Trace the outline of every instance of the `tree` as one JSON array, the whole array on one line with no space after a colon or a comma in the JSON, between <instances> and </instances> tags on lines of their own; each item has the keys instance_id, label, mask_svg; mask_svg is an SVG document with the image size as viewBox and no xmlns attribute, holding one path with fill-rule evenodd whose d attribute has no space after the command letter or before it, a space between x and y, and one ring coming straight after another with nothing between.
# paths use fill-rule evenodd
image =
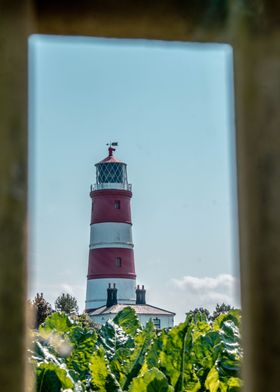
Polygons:
<instances>
[{"instance_id":1,"label":"tree","mask_svg":"<svg viewBox=\"0 0 280 392\"><path fill-rule=\"evenodd\" d=\"M62 311L69 315L72 314L77 314L78 312L78 307L76 298L72 296L69 294L64 294L64 293L58 297L55 302L55 309L58 311Z\"/></svg>"},{"instance_id":2,"label":"tree","mask_svg":"<svg viewBox=\"0 0 280 392\"><path fill-rule=\"evenodd\" d=\"M210 312L205 308L199 307L201 308L195 308L195 309L190 311L186 313L186 317L191 316L195 319L199 319L197 318L204 319L206 321L208 321L210 318Z\"/></svg>"},{"instance_id":3,"label":"tree","mask_svg":"<svg viewBox=\"0 0 280 392\"><path fill-rule=\"evenodd\" d=\"M35 309L36 314L35 321L35 328L38 328L52 312L52 309L50 304L44 299L43 294L44 293L37 293L35 298L34 299L31 303Z\"/></svg>"},{"instance_id":4,"label":"tree","mask_svg":"<svg viewBox=\"0 0 280 392\"><path fill-rule=\"evenodd\" d=\"M229 305L223 303L220 305L221 304L217 304L212 316L211 319L214 321L219 315L224 314L230 311L235 309Z\"/></svg>"}]
</instances>

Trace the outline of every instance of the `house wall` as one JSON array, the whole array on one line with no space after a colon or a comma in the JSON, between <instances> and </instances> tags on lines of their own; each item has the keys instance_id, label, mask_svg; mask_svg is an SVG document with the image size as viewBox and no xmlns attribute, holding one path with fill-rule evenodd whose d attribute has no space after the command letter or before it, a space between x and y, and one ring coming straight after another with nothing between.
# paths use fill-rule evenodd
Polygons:
<instances>
[{"instance_id":1,"label":"house wall","mask_svg":"<svg viewBox=\"0 0 280 392\"><path fill-rule=\"evenodd\" d=\"M170 328L174 326L174 317L170 315L138 315L141 325L145 326L148 321L152 318L153 319L158 318L160 321L160 328Z\"/></svg>"},{"instance_id":2,"label":"house wall","mask_svg":"<svg viewBox=\"0 0 280 392\"><path fill-rule=\"evenodd\" d=\"M174 323L174 317L171 315L138 315L139 319L140 322L142 326L145 326L148 321L152 318L153 319L157 317L160 321L160 327L163 328L169 328L173 327ZM105 314L107 315L90 316L91 320L96 323L101 324L105 324L108 319L112 319L117 315L115 314Z\"/></svg>"}]
</instances>

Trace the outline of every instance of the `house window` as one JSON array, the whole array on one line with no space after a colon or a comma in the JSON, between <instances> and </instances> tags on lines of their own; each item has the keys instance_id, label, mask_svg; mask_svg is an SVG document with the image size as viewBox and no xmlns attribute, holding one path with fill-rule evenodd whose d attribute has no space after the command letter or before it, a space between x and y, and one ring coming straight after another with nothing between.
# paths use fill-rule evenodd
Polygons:
<instances>
[{"instance_id":1,"label":"house window","mask_svg":"<svg viewBox=\"0 0 280 392\"><path fill-rule=\"evenodd\" d=\"M161 327L160 319L156 317L157 318L155 318L152 320L156 329L160 329Z\"/></svg>"},{"instance_id":2,"label":"house window","mask_svg":"<svg viewBox=\"0 0 280 392\"><path fill-rule=\"evenodd\" d=\"M120 257L116 257L116 267L120 268L122 265L122 259Z\"/></svg>"},{"instance_id":3,"label":"house window","mask_svg":"<svg viewBox=\"0 0 280 392\"><path fill-rule=\"evenodd\" d=\"M120 200L115 200L115 209L120 209Z\"/></svg>"}]
</instances>

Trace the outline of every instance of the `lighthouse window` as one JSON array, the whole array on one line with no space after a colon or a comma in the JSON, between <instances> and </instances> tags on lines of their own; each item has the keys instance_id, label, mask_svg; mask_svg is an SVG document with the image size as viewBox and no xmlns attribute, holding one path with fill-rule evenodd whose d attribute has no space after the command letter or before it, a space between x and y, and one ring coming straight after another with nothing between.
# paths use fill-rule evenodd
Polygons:
<instances>
[{"instance_id":1,"label":"lighthouse window","mask_svg":"<svg viewBox=\"0 0 280 392\"><path fill-rule=\"evenodd\" d=\"M123 170L124 172L123 165L120 163L105 163L103 164L99 164L97 167L97 182L100 183L121 183L124 181Z\"/></svg>"},{"instance_id":2,"label":"lighthouse window","mask_svg":"<svg viewBox=\"0 0 280 392\"><path fill-rule=\"evenodd\" d=\"M115 209L120 209L120 200L115 200Z\"/></svg>"},{"instance_id":3,"label":"lighthouse window","mask_svg":"<svg viewBox=\"0 0 280 392\"><path fill-rule=\"evenodd\" d=\"M116 257L116 267L121 267L122 265L122 259L120 257Z\"/></svg>"}]
</instances>

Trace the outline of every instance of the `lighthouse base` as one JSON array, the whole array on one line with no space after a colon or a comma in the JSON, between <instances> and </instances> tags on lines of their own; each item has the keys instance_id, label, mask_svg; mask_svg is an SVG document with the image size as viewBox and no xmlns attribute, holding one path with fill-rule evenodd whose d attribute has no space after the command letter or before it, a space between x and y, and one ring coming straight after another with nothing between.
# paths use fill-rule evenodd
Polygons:
<instances>
[{"instance_id":1,"label":"lighthouse base","mask_svg":"<svg viewBox=\"0 0 280 392\"><path fill-rule=\"evenodd\" d=\"M136 288L136 279L116 278L101 278L99 279L89 279L87 282L87 288L85 309L87 312L89 311L106 305L107 301L107 290L109 283L112 287L114 283L118 291L118 304L136 304L136 296L135 292Z\"/></svg>"}]
</instances>

